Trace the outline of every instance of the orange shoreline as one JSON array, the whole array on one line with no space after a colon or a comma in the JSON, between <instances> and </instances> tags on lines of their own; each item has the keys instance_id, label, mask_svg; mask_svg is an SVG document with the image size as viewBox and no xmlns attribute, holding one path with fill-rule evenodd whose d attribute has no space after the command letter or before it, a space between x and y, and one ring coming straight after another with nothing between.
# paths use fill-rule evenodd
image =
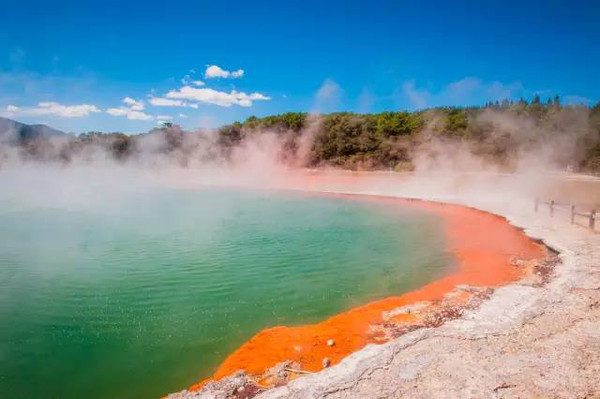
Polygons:
<instances>
[{"instance_id":1,"label":"orange shoreline","mask_svg":"<svg viewBox=\"0 0 600 399\"><path fill-rule=\"evenodd\" d=\"M458 285L465 285L481 287L498 287L522 278L528 271L524 268L515 267L512 261L516 258L527 261L542 258L546 253L545 247L533 241L519 229L511 225L502 217L464 206L397 198L360 195L348 195L330 194L334 196L408 205L435 212L443 219L449 253L453 254L457 263L456 271L432 282L418 290L372 302L331 317L317 324L291 327L279 326L262 330L225 359L213 376L189 387L190 391L201 389L207 382L219 380L241 370L260 379L267 370L284 361L292 361L305 371L320 371L323 367L323 359L329 359L331 365L338 363L345 357L371 343L381 343L382 339L372 328L384 322L384 313L400 307L426 301L439 301L455 290ZM394 316L394 322L410 324L417 316L404 313ZM259 382L264 385L270 386L268 379ZM332 347L326 343L331 339L335 343Z\"/></svg>"}]
</instances>

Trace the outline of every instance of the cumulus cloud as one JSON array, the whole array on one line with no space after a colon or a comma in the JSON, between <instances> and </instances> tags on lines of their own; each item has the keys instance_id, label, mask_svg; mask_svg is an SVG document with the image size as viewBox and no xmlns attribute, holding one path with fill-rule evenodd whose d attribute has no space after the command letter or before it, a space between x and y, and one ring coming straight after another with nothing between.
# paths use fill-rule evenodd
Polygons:
<instances>
[{"instance_id":1,"label":"cumulus cloud","mask_svg":"<svg viewBox=\"0 0 600 399\"><path fill-rule=\"evenodd\" d=\"M117 108L111 108L107 109L107 113L113 116L123 116L131 120L150 120L154 118L152 116L143 112L144 106L144 102L135 100L129 97L125 97L122 101L126 106L121 106Z\"/></svg>"},{"instance_id":2,"label":"cumulus cloud","mask_svg":"<svg viewBox=\"0 0 600 399\"><path fill-rule=\"evenodd\" d=\"M239 69L235 71L229 71L222 68L216 65L211 65L206 68L204 77L207 79L218 78L241 78L245 73L243 69Z\"/></svg>"},{"instance_id":3,"label":"cumulus cloud","mask_svg":"<svg viewBox=\"0 0 600 399\"><path fill-rule=\"evenodd\" d=\"M155 118L160 121L168 121L173 119L173 117L169 115L159 115Z\"/></svg>"},{"instance_id":4,"label":"cumulus cloud","mask_svg":"<svg viewBox=\"0 0 600 399\"><path fill-rule=\"evenodd\" d=\"M253 105L254 101L270 101L270 97L257 92L249 93L233 90L229 92L221 91L206 87L206 83L201 80L193 80L188 73L181 81L184 85L179 88L170 90L166 94L159 96L149 95L149 102L152 106L167 107L182 107L198 109L200 103L229 107L233 105L237 105L243 107L249 107ZM210 79L219 77L226 78L235 78L243 76L244 70L228 71L214 65L206 67L205 77ZM133 106L133 102L128 102L127 105Z\"/></svg>"},{"instance_id":5,"label":"cumulus cloud","mask_svg":"<svg viewBox=\"0 0 600 399\"><path fill-rule=\"evenodd\" d=\"M141 111L137 111L126 107L121 107L117 108L111 108L107 110L107 113L114 116L124 116L131 120L151 120L152 116Z\"/></svg>"},{"instance_id":6,"label":"cumulus cloud","mask_svg":"<svg viewBox=\"0 0 600 399\"><path fill-rule=\"evenodd\" d=\"M227 107L234 105L238 105L244 107L251 107L254 101L269 101L271 98L262 94L257 92L249 94L233 90L228 93L208 88L196 88L189 86L185 86L177 90L171 90L165 96L169 99L173 99L193 101L201 103L212 104ZM190 104L191 106L195 104Z\"/></svg>"},{"instance_id":7,"label":"cumulus cloud","mask_svg":"<svg viewBox=\"0 0 600 399\"><path fill-rule=\"evenodd\" d=\"M101 111L97 106L88 104L74 105L63 105L56 102L40 102L36 108L29 110L30 114L35 115L50 115L68 118L88 116L91 113L97 113Z\"/></svg>"},{"instance_id":8,"label":"cumulus cloud","mask_svg":"<svg viewBox=\"0 0 600 399\"><path fill-rule=\"evenodd\" d=\"M121 101L127 105L133 110L139 111L143 110L145 106L144 105L143 101L138 101L130 97L126 97Z\"/></svg>"},{"instance_id":9,"label":"cumulus cloud","mask_svg":"<svg viewBox=\"0 0 600 399\"><path fill-rule=\"evenodd\" d=\"M52 116L64 118L74 118L87 116L92 113L97 113L101 111L97 106L88 104L72 105L65 105L55 102L39 102L36 107L26 107L22 108L14 105L8 105L4 114L8 116L12 116L16 115L23 116Z\"/></svg>"},{"instance_id":10,"label":"cumulus cloud","mask_svg":"<svg viewBox=\"0 0 600 399\"><path fill-rule=\"evenodd\" d=\"M191 103L181 100L162 97L152 97L149 101L153 106L172 107L184 107L196 109L200 106L195 103Z\"/></svg>"},{"instance_id":11,"label":"cumulus cloud","mask_svg":"<svg viewBox=\"0 0 600 399\"><path fill-rule=\"evenodd\" d=\"M175 100L162 97L152 97L149 101L151 105L156 106L162 106L169 107L169 106L184 107L188 105L183 101L179 100Z\"/></svg>"}]
</instances>

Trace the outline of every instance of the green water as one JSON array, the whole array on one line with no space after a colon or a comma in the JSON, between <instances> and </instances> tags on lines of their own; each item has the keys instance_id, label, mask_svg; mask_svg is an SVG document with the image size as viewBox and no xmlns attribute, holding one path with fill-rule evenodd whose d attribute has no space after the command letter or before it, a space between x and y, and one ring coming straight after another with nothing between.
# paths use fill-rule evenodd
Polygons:
<instances>
[{"instance_id":1,"label":"green water","mask_svg":"<svg viewBox=\"0 0 600 399\"><path fill-rule=\"evenodd\" d=\"M444 273L451 261L444 251L444 238L436 217L422 211L381 203L283 193L224 190L183 190L155 188L117 198L112 196L101 202L51 201L46 205L43 197L30 202L0 195L0 398L135 398L154 397L181 389L210 374L227 355L262 328L280 324L292 325L314 322L357 305L413 289Z\"/></svg>"}]
</instances>

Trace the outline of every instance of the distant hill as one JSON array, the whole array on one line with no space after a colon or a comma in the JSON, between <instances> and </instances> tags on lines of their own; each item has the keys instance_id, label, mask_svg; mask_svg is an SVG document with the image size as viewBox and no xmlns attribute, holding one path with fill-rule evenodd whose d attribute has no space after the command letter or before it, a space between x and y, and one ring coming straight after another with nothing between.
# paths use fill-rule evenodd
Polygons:
<instances>
[{"instance_id":1,"label":"distant hill","mask_svg":"<svg viewBox=\"0 0 600 399\"><path fill-rule=\"evenodd\" d=\"M52 136L66 135L64 132L54 129L46 125L40 124L29 125L5 118L0 117L0 138L18 141L26 141L34 139L51 137Z\"/></svg>"}]
</instances>

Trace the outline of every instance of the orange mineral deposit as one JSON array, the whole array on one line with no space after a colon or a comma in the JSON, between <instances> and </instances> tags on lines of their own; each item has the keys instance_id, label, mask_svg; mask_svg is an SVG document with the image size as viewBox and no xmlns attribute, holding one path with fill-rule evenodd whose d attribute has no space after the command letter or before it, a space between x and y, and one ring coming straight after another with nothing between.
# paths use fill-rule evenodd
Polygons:
<instances>
[{"instance_id":1,"label":"orange mineral deposit","mask_svg":"<svg viewBox=\"0 0 600 399\"><path fill-rule=\"evenodd\" d=\"M450 274L432 282L417 290L401 295L375 301L334 316L317 324L292 327L278 326L261 331L227 357L211 378L194 385L190 389L199 389L208 381L221 379L243 369L249 375L260 376L268 369L281 362L289 360L296 362L306 371L318 371L323 369L323 359L327 358L334 365L350 354L375 341L368 328L382 321L383 313L399 307L423 301L437 301L459 285L495 287L503 285L522 277L524 271L511 265L511 258L529 259L540 258L544 253L544 247L528 238L523 232L511 225L502 217L463 206L404 199L361 196L347 196L354 199L402 204L428 210L439 215L447 236L448 251L456 258L458 268ZM413 315L397 315L397 319L409 323L415 319ZM328 345L327 340L333 340L335 345Z\"/></svg>"}]
</instances>

